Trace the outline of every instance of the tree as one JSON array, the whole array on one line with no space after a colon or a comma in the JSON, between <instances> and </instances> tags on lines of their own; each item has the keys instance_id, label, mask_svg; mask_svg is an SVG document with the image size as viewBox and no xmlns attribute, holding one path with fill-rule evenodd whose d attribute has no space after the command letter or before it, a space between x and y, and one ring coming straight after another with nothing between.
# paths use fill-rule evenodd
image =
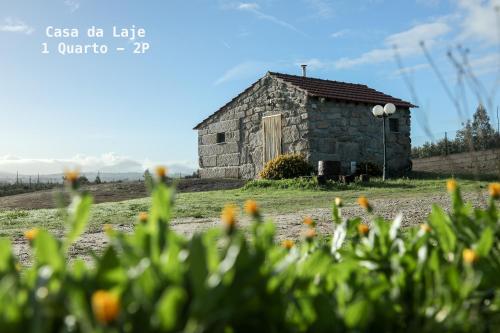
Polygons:
<instances>
[{"instance_id":1,"label":"tree","mask_svg":"<svg viewBox=\"0 0 500 333\"><path fill-rule=\"evenodd\" d=\"M100 176L100 172L98 172L94 181L95 184L101 184L102 182Z\"/></svg>"},{"instance_id":2,"label":"tree","mask_svg":"<svg viewBox=\"0 0 500 333\"><path fill-rule=\"evenodd\" d=\"M473 116L472 121L468 120L463 129L457 132L457 139L467 147L477 150L483 150L491 148L494 146L498 135L491 125L489 117L483 105L479 104Z\"/></svg>"}]
</instances>

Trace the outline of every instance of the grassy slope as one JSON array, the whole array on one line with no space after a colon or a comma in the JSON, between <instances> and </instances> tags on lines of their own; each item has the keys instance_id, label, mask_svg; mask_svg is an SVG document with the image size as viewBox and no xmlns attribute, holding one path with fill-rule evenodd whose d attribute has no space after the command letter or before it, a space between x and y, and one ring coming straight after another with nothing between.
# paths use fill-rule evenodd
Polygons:
<instances>
[{"instance_id":1,"label":"grassy slope","mask_svg":"<svg viewBox=\"0 0 500 333\"><path fill-rule=\"evenodd\" d=\"M444 180L396 180L383 183L375 181L363 186L354 184L341 189L324 190L278 189L271 187L266 188L254 187L249 189L188 193L182 193L177 196L174 217L193 217L197 218L218 216L225 203L230 202L241 204L246 200L251 198L258 201L265 212L270 213L290 213L309 208L328 208L335 197L340 196L347 202L352 201L360 195L365 195L370 198L399 197L414 197L423 196L434 193L444 193ZM57 209L41 209L39 210L16 210L0 211L0 236L19 236L25 230L35 226L55 231L62 230L63 222ZM144 198L112 203L104 203L93 206L90 226L90 230L96 231L101 229L102 224L130 224L134 223L137 215L141 211L147 211L149 204L149 198ZM460 183L464 191L471 191L480 187L484 188L486 183L462 180Z\"/></svg>"}]
</instances>

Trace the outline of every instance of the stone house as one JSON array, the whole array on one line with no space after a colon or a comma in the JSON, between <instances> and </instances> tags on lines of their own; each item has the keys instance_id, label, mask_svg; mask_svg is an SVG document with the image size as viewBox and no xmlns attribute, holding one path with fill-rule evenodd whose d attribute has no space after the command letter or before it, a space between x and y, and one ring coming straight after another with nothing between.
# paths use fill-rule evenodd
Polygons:
<instances>
[{"instance_id":1,"label":"stone house","mask_svg":"<svg viewBox=\"0 0 500 333\"><path fill-rule=\"evenodd\" d=\"M340 82L307 77L268 72L267 74L193 128L198 131L199 170L201 178L239 178L248 179L255 178L266 162L280 154L296 152L304 154L312 166L316 167L320 160L340 160L343 171L348 172L351 161L376 163L381 166L383 160L382 119L374 117L371 111L374 105L392 103L396 105L398 111L386 121L387 143L387 158L389 170L396 171L406 169L411 165L410 110L415 105L370 88L365 85Z\"/></svg>"}]
</instances>

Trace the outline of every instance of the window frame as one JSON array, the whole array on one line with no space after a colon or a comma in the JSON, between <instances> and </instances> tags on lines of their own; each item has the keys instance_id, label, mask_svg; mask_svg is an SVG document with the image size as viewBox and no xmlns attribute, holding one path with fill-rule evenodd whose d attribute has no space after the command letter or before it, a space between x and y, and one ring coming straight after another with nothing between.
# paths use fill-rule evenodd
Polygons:
<instances>
[{"instance_id":1,"label":"window frame","mask_svg":"<svg viewBox=\"0 0 500 333\"><path fill-rule=\"evenodd\" d=\"M226 143L226 132L217 132L216 135L216 144L222 144Z\"/></svg>"},{"instance_id":2,"label":"window frame","mask_svg":"<svg viewBox=\"0 0 500 333\"><path fill-rule=\"evenodd\" d=\"M400 123L399 118L388 118L389 122L389 131L392 133L400 133ZM393 130L394 125L391 125L395 123L396 125L396 130Z\"/></svg>"}]
</instances>

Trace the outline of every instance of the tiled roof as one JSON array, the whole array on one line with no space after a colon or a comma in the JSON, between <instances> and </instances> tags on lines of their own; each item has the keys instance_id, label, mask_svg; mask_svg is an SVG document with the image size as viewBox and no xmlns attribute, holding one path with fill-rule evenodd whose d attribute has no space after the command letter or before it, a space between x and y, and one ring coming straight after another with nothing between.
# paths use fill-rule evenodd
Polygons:
<instances>
[{"instance_id":1,"label":"tiled roof","mask_svg":"<svg viewBox=\"0 0 500 333\"><path fill-rule=\"evenodd\" d=\"M277 73L270 72L270 74L289 83L306 91L311 96L322 97L331 99L371 104L383 104L392 103L400 107L407 108L416 107L410 103L375 90L365 85L349 83L299 76Z\"/></svg>"},{"instance_id":2,"label":"tiled roof","mask_svg":"<svg viewBox=\"0 0 500 333\"><path fill-rule=\"evenodd\" d=\"M285 74L273 72L269 72L269 75L285 81L307 92L309 96L322 97L330 99L375 105L382 104L392 103L399 107L408 108L417 107L406 101L396 98L373 89L365 85L349 83L299 76ZM207 121L212 118L240 96L252 88L259 80L211 115L194 127L194 129L198 129Z\"/></svg>"}]
</instances>

